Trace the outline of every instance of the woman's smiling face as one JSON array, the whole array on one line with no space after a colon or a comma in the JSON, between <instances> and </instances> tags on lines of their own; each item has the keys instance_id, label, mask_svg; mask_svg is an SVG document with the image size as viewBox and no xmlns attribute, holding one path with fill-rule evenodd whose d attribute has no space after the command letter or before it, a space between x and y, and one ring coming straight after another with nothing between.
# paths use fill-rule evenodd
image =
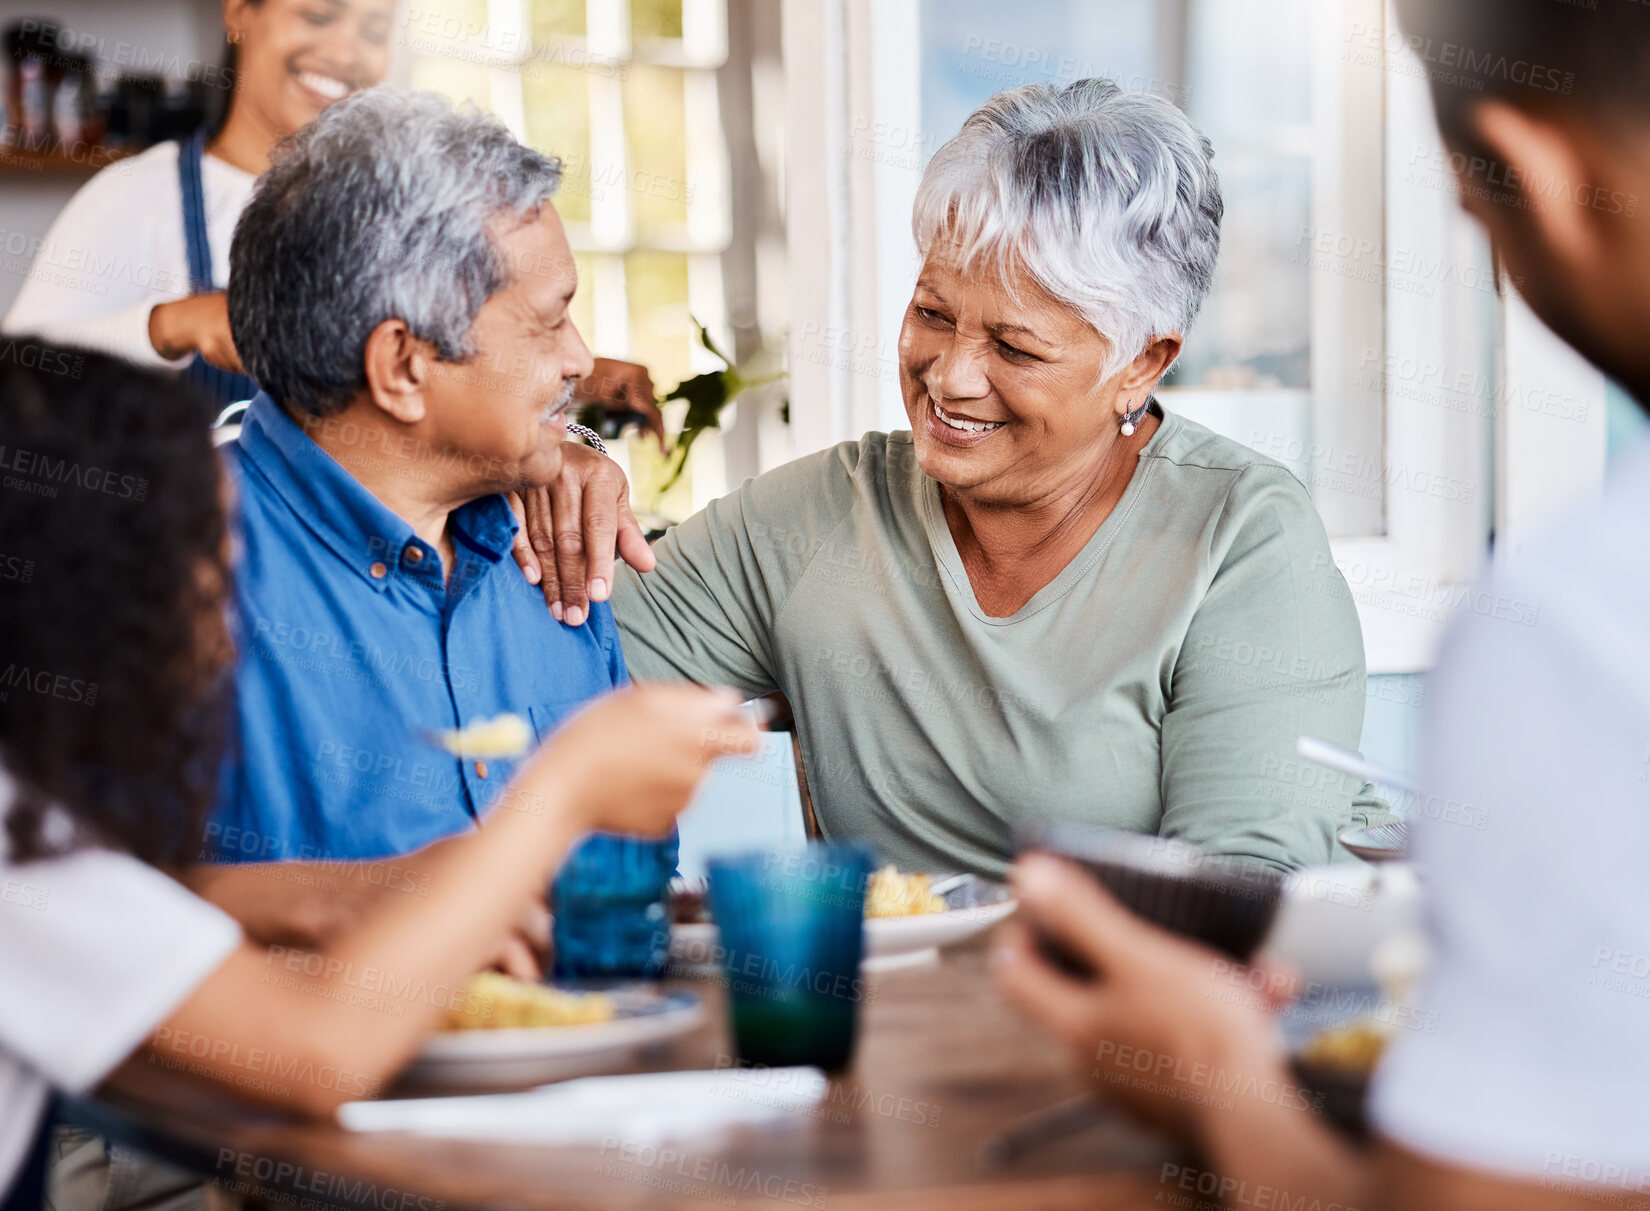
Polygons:
<instances>
[{"instance_id":1,"label":"woman's smiling face","mask_svg":"<svg viewBox=\"0 0 1650 1211\"><path fill-rule=\"evenodd\" d=\"M238 103L251 103L268 126L288 134L313 120L325 107L357 90L379 84L389 68L391 31L395 12L393 0L230 0L225 9L225 30L240 37L237 73Z\"/></svg>"},{"instance_id":2,"label":"woman's smiling face","mask_svg":"<svg viewBox=\"0 0 1650 1211\"><path fill-rule=\"evenodd\" d=\"M1135 400L1119 400L1119 387L1132 380L1132 366L1102 382L1110 344L1071 308L1057 301L1022 272L1012 271L1006 280L980 267L965 275L956 264L952 246L939 241L927 255L904 319L899 343L901 388L921 469L944 486L982 503L1010 506L1037 503L1096 466L1117 439L1119 413L1144 402L1143 390Z\"/></svg>"}]
</instances>

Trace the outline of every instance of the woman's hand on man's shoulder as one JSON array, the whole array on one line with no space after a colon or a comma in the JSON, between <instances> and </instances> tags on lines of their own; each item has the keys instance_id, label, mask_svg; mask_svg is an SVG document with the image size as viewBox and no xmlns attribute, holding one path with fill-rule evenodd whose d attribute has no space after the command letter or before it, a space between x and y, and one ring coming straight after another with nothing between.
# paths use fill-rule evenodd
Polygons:
<instances>
[{"instance_id":1,"label":"woman's hand on man's shoulder","mask_svg":"<svg viewBox=\"0 0 1650 1211\"><path fill-rule=\"evenodd\" d=\"M519 524L512 553L530 583L539 585L552 616L569 626L580 626L588 616L590 603L607 600L613 590L616 556L641 572L652 570L655 560L645 536L630 507L628 480L613 460L579 443L565 443L561 473L547 487L529 488L509 496Z\"/></svg>"}]
</instances>

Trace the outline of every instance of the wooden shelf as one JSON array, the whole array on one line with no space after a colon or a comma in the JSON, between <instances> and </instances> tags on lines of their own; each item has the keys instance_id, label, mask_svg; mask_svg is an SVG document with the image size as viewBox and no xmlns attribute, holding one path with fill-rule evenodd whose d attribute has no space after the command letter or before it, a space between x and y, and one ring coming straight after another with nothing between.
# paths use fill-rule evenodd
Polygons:
<instances>
[{"instance_id":1,"label":"wooden shelf","mask_svg":"<svg viewBox=\"0 0 1650 1211\"><path fill-rule=\"evenodd\" d=\"M56 147L45 150L36 150L17 145L0 147L0 177L39 176L72 177L90 177L105 166L130 154L124 150L80 144L67 149Z\"/></svg>"}]
</instances>

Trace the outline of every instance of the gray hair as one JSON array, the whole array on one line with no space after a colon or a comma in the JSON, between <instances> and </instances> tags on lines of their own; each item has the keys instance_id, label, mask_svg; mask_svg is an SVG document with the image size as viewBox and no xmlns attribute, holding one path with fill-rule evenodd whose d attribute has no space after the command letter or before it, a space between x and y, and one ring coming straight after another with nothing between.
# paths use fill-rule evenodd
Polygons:
<instances>
[{"instance_id":1,"label":"gray hair","mask_svg":"<svg viewBox=\"0 0 1650 1211\"><path fill-rule=\"evenodd\" d=\"M531 217L560 184L561 162L521 145L498 119L454 106L436 94L376 88L343 99L278 146L237 224L232 245L228 309L233 338L246 370L282 404L319 416L340 410L366 386L362 356L370 333L386 319L400 318L445 361L461 361L475 352L468 332L485 300L514 280L510 264L492 236L499 219Z\"/></svg>"},{"instance_id":2,"label":"gray hair","mask_svg":"<svg viewBox=\"0 0 1650 1211\"><path fill-rule=\"evenodd\" d=\"M913 213L913 232L923 255L940 239L956 241L965 273L985 259L999 273L1018 265L1050 295L1071 307L1113 346L1102 378L1110 378L1129 364L1157 336L1189 329L1213 280L1223 207L1210 143L1172 103L1150 94L1125 92L1110 80L1092 77L1062 88L1040 83L996 94L937 152L920 181Z\"/></svg>"}]
</instances>

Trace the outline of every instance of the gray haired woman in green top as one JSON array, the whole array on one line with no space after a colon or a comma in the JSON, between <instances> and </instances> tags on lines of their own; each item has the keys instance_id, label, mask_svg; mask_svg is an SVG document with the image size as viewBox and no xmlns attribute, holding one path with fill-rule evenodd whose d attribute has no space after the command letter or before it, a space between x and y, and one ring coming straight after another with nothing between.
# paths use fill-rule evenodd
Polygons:
<instances>
[{"instance_id":1,"label":"gray haired woman in green top","mask_svg":"<svg viewBox=\"0 0 1650 1211\"><path fill-rule=\"evenodd\" d=\"M923 263L899 339L900 383L911 431L870 434L759 476L671 531L655 546L652 571L620 570L612 600L634 677L734 684L753 696L781 689L793 705L818 821L827 837L865 839L903 868L1005 873L1018 824L1041 817L1070 817L1176 837L1287 867L1331 859L1336 831L1363 814L1357 787L1302 773L1293 751L1303 732L1355 749L1362 729L1365 671L1359 620L1308 494L1286 468L1156 405L1151 393L1177 357L1215 271L1222 205L1208 141L1168 102L1092 78L1061 89L1038 84L995 95L931 161L918 190L913 227ZM530 578L553 558L554 528L579 516L559 503L554 527L543 499L530 503ZM562 564L556 583L582 585L613 573Z\"/></svg>"}]
</instances>

